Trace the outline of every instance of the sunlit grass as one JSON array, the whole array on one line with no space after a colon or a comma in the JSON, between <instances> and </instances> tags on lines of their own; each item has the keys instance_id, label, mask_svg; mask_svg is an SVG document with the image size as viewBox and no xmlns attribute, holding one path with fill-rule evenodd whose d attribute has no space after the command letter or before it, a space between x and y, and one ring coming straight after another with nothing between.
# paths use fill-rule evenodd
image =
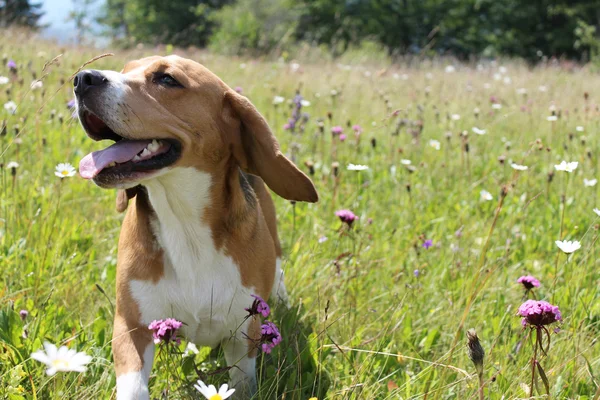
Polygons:
<instances>
[{"instance_id":1,"label":"sunlit grass","mask_svg":"<svg viewBox=\"0 0 600 400\"><path fill-rule=\"evenodd\" d=\"M599 85L596 75L586 70L569 71L550 64L533 69L515 62L462 66L446 73L447 61L411 65L299 63L226 58L199 51L178 52L203 63L232 87L239 86L270 122L286 154L314 179L321 202L310 205L276 199L280 234L286 255L284 266L293 309L274 312L285 341L271 356L260 356L259 398L309 398L311 394L334 399L477 398L479 380L466 352L466 330L475 328L486 353L484 367L485 395L492 399L528 397L531 374L531 343L515 314L526 293L516 280L530 273L542 282L529 296L560 306L564 321L542 361L553 398L592 398L597 391L600 350L595 346L599 322L596 199L599 186L584 187L583 179L598 178ZM0 106L14 100L18 107L14 116L1 107L0 120L6 123L0 142L0 261L2 269L0 328L0 396L12 399L114 399L114 378L110 353L117 244L122 215L114 211L115 192L101 189L77 176L60 179L54 173L57 163L77 164L86 153L104 146L87 139L66 105L73 98L69 78L83 63L104 51L79 48L60 48L32 37L3 32L1 75L12 79L0 88ZM199 367L205 382L217 384L226 381L223 356L204 348L193 360L165 350L159 356L151 380L154 397L199 398L192 387ZM45 376L44 366L28 357L47 341L84 351L94 357L87 372ZM302 132L293 135L282 128L292 114L288 101L297 91L312 104L301 110L311 115ZM89 67L119 70L127 60L167 52L164 48L125 51L96 61ZM557 240L579 240L583 247L567 257L553 243ZM346 208L360 217L348 230L334 212ZM580 162L571 174L553 168L563 160ZM346 141L331 136L332 126L342 126ZM6 65L10 58L18 64L18 75L11 74ZM346 170L349 163L370 166L364 171ZM523 172L511 168L511 162L530 167ZM32 81L42 78L42 88L30 89ZM285 103L273 105L274 95L286 98ZM357 123L363 130L358 138L351 127ZM42 73L44 65L60 53L60 57ZM482 189L492 194L492 200L482 200ZM18 315L21 309L30 311L24 322ZM7 168L12 160L20 166Z\"/></svg>"}]
</instances>

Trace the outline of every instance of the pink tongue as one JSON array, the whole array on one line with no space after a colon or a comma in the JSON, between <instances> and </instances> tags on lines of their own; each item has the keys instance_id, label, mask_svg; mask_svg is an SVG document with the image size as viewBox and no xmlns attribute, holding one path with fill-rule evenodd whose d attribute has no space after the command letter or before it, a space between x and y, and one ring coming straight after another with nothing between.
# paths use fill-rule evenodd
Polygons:
<instances>
[{"instance_id":1,"label":"pink tongue","mask_svg":"<svg viewBox=\"0 0 600 400\"><path fill-rule=\"evenodd\" d=\"M97 175L107 166L113 162L118 163L123 163L129 161L145 148L153 141L149 140L128 140L122 139L106 149L94 152L87 155L80 161L79 168L80 175L86 179L92 179Z\"/></svg>"}]
</instances>

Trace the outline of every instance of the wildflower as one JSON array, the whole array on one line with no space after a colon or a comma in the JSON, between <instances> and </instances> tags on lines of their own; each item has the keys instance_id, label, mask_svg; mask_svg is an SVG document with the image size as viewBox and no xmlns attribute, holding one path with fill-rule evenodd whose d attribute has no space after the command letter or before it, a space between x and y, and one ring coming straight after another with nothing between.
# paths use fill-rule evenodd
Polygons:
<instances>
[{"instance_id":1,"label":"wildflower","mask_svg":"<svg viewBox=\"0 0 600 400\"><path fill-rule=\"evenodd\" d=\"M523 88L519 88L518 90L517 88L517 94L524 95L528 94L527 93L527 89Z\"/></svg>"},{"instance_id":2,"label":"wildflower","mask_svg":"<svg viewBox=\"0 0 600 400\"><path fill-rule=\"evenodd\" d=\"M517 281L518 283L522 283L523 286L528 290L532 289L534 287L538 287L540 286L540 282L535 277L528 275L526 276L521 276Z\"/></svg>"},{"instance_id":3,"label":"wildflower","mask_svg":"<svg viewBox=\"0 0 600 400\"><path fill-rule=\"evenodd\" d=\"M282 339L281 335L277 327L273 322L266 321L261 327L261 337L260 342L262 343L261 347L264 352L268 354L270 353L272 349L280 343Z\"/></svg>"},{"instance_id":4,"label":"wildflower","mask_svg":"<svg viewBox=\"0 0 600 400\"><path fill-rule=\"evenodd\" d=\"M334 97L338 95L338 91L334 89L333 88L330 92L330 94L333 98Z\"/></svg>"},{"instance_id":5,"label":"wildflower","mask_svg":"<svg viewBox=\"0 0 600 400\"><path fill-rule=\"evenodd\" d=\"M473 329L469 329L467 332L467 336L468 342L467 344L469 357L475 366L479 374L483 374L483 363L485 355L485 352L479 341L476 331Z\"/></svg>"},{"instance_id":6,"label":"wildflower","mask_svg":"<svg viewBox=\"0 0 600 400\"><path fill-rule=\"evenodd\" d=\"M556 245L558 246L560 250L567 254L570 254L577 250L581 248L581 245L579 241L561 241L557 240L556 242L555 240Z\"/></svg>"},{"instance_id":7,"label":"wildflower","mask_svg":"<svg viewBox=\"0 0 600 400\"><path fill-rule=\"evenodd\" d=\"M41 80L36 80L32 82L30 86L31 90L37 90L43 87L43 84Z\"/></svg>"},{"instance_id":8,"label":"wildflower","mask_svg":"<svg viewBox=\"0 0 600 400\"><path fill-rule=\"evenodd\" d=\"M338 135L342 134L343 130L344 129L340 126L335 126L331 128L331 131L333 135Z\"/></svg>"},{"instance_id":9,"label":"wildflower","mask_svg":"<svg viewBox=\"0 0 600 400\"><path fill-rule=\"evenodd\" d=\"M344 210L339 210L335 212L335 215L344 223L345 223L350 227L351 227L354 221L358 219L358 215L357 217L352 211L343 209Z\"/></svg>"},{"instance_id":10,"label":"wildflower","mask_svg":"<svg viewBox=\"0 0 600 400\"><path fill-rule=\"evenodd\" d=\"M218 391L214 385L206 386L202 380L198 380L194 386L206 399L211 400L223 400L231 397L235 390L234 388L228 389L228 385L224 384L220 387Z\"/></svg>"},{"instance_id":11,"label":"wildflower","mask_svg":"<svg viewBox=\"0 0 600 400\"><path fill-rule=\"evenodd\" d=\"M60 163L56 166L55 171L55 175L60 178L73 177L76 173L76 171L74 167L69 163Z\"/></svg>"},{"instance_id":12,"label":"wildflower","mask_svg":"<svg viewBox=\"0 0 600 400\"><path fill-rule=\"evenodd\" d=\"M0 85L3 85L9 83L9 81L10 81L8 77L0 76Z\"/></svg>"},{"instance_id":13,"label":"wildflower","mask_svg":"<svg viewBox=\"0 0 600 400\"><path fill-rule=\"evenodd\" d=\"M52 376L58 372L68 372L72 371L77 372L85 372L87 368L85 367L92 359L92 357L83 352L78 352L65 346L58 348L53 344L46 342L45 341L44 346L45 351L39 350L31 354L31 358L45 364L49 367L46 371L47 375Z\"/></svg>"},{"instance_id":14,"label":"wildflower","mask_svg":"<svg viewBox=\"0 0 600 400\"><path fill-rule=\"evenodd\" d=\"M557 171L573 172L578 166L578 162L571 162L567 163L567 162L563 160L559 165L554 166Z\"/></svg>"},{"instance_id":15,"label":"wildflower","mask_svg":"<svg viewBox=\"0 0 600 400\"><path fill-rule=\"evenodd\" d=\"M29 314L27 310L23 309L19 312L20 317L24 322L27 317L28 315Z\"/></svg>"},{"instance_id":16,"label":"wildflower","mask_svg":"<svg viewBox=\"0 0 600 400\"><path fill-rule=\"evenodd\" d=\"M461 116L458 114L453 114L452 113L451 118L453 121L457 121L461 119Z\"/></svg>"},{"instance_id":17,"label":"wildflower","mask_svg":"<svg viewBox=\"0 0 600 400\"><path fill-rule=\"evenodd\" d=\"M552 122L559 120L557 119L559 118L555 115L552 115L547 117L547 121Z\"/></svg>"},{"instance_id":18,"label":"wildflower","mask_svg":"<svg viewBox=\"0 0 600 400\"><path fill-rule=\"evenodd\" d=\"M485 190L481 190L480 193L480 199L483 201L489 201L493 200L493 196L489 192Z\"/></svg>"},{"instance_id":19,"label":"wildflower","mask_svg":"<svg viewBox=\"0 0 600 400\"><path fill-rule=\"evenodd\" d=\"M305 99L301 100L301 103L302 107L309 107L311 104L311 102L307 100L303 100Z\"/></svg>"},{"instance_id":20,"label":"wildflower","mask_svg":"<svg viewBox=\"0 0 600 400\"><path fill-rule=\"evenodd\" d=\"M594 208L593 210L599 217L600 215L600 209L596 208Z\"/></svg>"},{"instance_id":21,"label":"wildflower","mask_svg":"<svg viewBox=\"0 0 600 400\"><path fill-rule=\"evenodd\" d=\"M185 350L183 356L186 356L190 354L195 354L193 355L199 354L199 351L197 347L194 343L190 342L188 342Z\"/></svg>"},{"instance_id":22,"label":"wildflower","mask_svg":"<svg viewBox=\"0 0 600 400\"><path fill-rule=\"evenodd\" d=\"M593 179L589 180L584 178L583 183L584 181L584 186L588 187L592 187L596 185L597 183L597 179Z\"/></svg>"},{"instance_id":23,"label":"wildflower","mask_svg":"<svg viewBox=\"0 0 600 400\"><path fill-rule=\"evenodd\" d=\"M67 102L67 108L70 109L74 108L76 106L76 102L75 99L72 99Z\"/></svg>"},{"instance_id":24,"label":"wildflower","mask_svg":"<svg viewBox=\"0 0 600 400\"><path fill-rule=\"evenodd\" d=\"M370 168L366 165L359 165L361 164L356 165L351 163L349 163L347 167L347 170L358 171L368 170Z\"/></svg>"},{"instance_id":25,"label":"wildflower","mask_svg":"<svg viewBox=\"0 0 600 400\"><path fill-rule=\"evenodd\" d=\"M453 65L449 65L445 67L445 72L448 73L454 73L456 69L455 68Z\"/></svg>"},{"instance_id":26,"label":"wildflower","mask_svg":"<svg viewBox=\"0 0 600 400\"><path fill-rule=\"evenodd\" d=\"M427 239L427 241L426 239L422 245L423 248L428 249L433 246L433 241L431 239Z\"/></svg>"},{"instance_id":27,"label":"wildflower","mask_svg":"<svg viewBox=\"0 0 600 400\"><path fill-rule=\"evenodd\" d=\"M543 85L542 85L538 87L538 90L541 92L545 92L547 91L547 87Z\"/></svg>"},{"instance_id":28,"label":"wildflower","mask_svg":"<svg viewBox=\"0 0 600 400\"><path fill-rule=\"evenodd\" d=\"M584 127L582 126L577 126L576 129L577 132L582 132L584 131Z\"/></svg>"},{"instance_id":29,"label":"wildflower","mask_svg":"<svg viewBox=\"0 0 600 400\"><path fill-rule=\"evenodd\" d=\"M492 105L492 109L501 109L502 107L503 106L499 103L493 103Z\"/></svg>"},{"instance_id":30,"label":"wildflower","mask_svg":"<svg viewBox=\"0 0 600 400\"><path fill-rule=\"evenodd\" d=\"M504 84L508 84L507 85L511 83L512 81L510 77L506 76L503 80Z\"/></svg>"},{"instance_id":31,"label":"wildflower","mask_svg":"<svg viewBox=\"0 0 600 400\"><path fill-rule=\"evenodd\" d=\"M484 129L480 129L476 127L474 127L473 126L472 131L475 133L479 135L484 135L488 132Z\"/></svg>"},{"instance_id":32,"label":"wildflower","mask_svg":"<svg viewBox=\"0 0 600 400\"><path fill-rule=\"evenodd\" d=\"M244 308L249 314L251 316L260 314L265 318L269 316L270 312L270 308L266 301L259 296L253 294L252 296L254 300L250 308Z\"/></svg>"},{"instance_id":33,"label":"wildflower","mask_svg":"<svg viewBox=\"0 0 600 400\"><path fill-rule=\"evenodd\" d=\"M362 131L362 127L359 125L353 125L352 128L356 135L359 136Z\"/></svg>"},{"instance_id":34,"label":"wildflower","mask_svg":"<svg viewBox=\"0 0 600 400\"><path fill-rule=\"evenodd\" d=\"M238 93L241 94L243 93L243 88L240 86L236 86L234 90Z\"/></svg>"},{"instance_id":35,"label":"wildflower","mask_svg":"<svg viewBox=\"0 0 600 400\"><path fill-rule=\"evenodd\" d=\"M521 171L524 171L528 169L528 166L521 165L514 163L512 163L511 166L513 169Z\"/></svg>"},{"instance_id":36,"label":"wildflower","mask_svg":"<svg viewBox=\"0 0 600 400\"><path fill-rule=\"evenodd\" d=\"M411 163L411 160L407 159L402 159L400 160L401 164L406 165L411 165L412 161Z\"/></svg>"},{"instance_id":37,"label":"wildflower","mask_svg":"<svg viewBox=\"0 0 600 400\"><path fill-rule=\"evenodd\" d=\"M420 274L420 271L417 269L416 268L413 272L414 276L418 278Z\"/></svg>"},{"instance_id":38,"label":"wildflower","mask_svg":"<svg viewBox=\"0 0 600 400\"><path fill-rule=\"evenodd\" d=\"M435 149L436 150L440 150L441 145L439 141L433 139L429 141L429 146Z\"/></svg>"},{"instance_id":39,"label":"wildflower","mask_svg":"<svg viewBox=\"0 0 600 400\"><path fill-rule=\"evenodd\" d=\"M527 300L518 308L518 315L523 316L522 325L525 326L530 325L534 327L541 327L563 319L558 306L554 306L545 301Z\"/></svg>"},{"instance_id":40,"label":"wildflower","mask_svg":"<svg viewBox=\"0 0 600 400\"><path fill-rule=\"evenodd\" d=\"M283 103L285 100L285 98L281 96L275 96L273 99L273 105L277 105Z\"/></svg>"},{"instance_id":41,"label":"wildflower","mask_svg":"<svg viewBox=\"0 0 600 400\"><path fill-rule=\"evenodd\" d=\"M182 322L176 320L171 318L168 318L164 320L154 320L148 325L148 329L153 330L153 335L154 343L158 344L162 342L167 343L170 341L180 342L180 340L176 337L178 329L182 327Z\"/></svg>"},{"instance_id":42,"label":"wildflower","mask_svg":"<svg viewBox=\"0 0 600 400\"><path fill-rule=\"evenodd\" d=\"M6 167L8 169L15 169L19 167L20 166L19 163L15 162L16 161L12 161L8 163Z\"/></svg>"},{"instance_id":43,"label":"wildflower","mask_svg":"<svg viewBox=\"0 0 600 400\"><path fill-rule=\"evenodd\" d=\"M17 107L16 103L13 101L8 101L8 102L4 104L4 109L10 113L8 114L15 114Z\"/></svg>"},{"instance_id":44,"label":"wildflower","mask_svg":"<svg viewBox=\"0 0 600 400\"><path fill-rule=\"evenodd\" d=\"M342 142L344 142L346 139L348 137L344 134L340 134L339 136L339 140Z\"/></svg>"},{"instance_id":45,"label":"wildflower","mask_svg":"<svg viewBox=\"0 0 600 400\"><path fill-rule=\"evenodd\" d=\"M16 71L17 67L17 65L15 61L13 60L9 60L7 64L7 68L9 68L12 72Z\"/></svg>"},{"instance_id":46,"label":"wildflower","mask_svg":"<svg viewBox=\"0 0 600 400\"><path fill-rule=\"evenodd\" d=\"M318 243L320 243L320 244L325 242L329 239L325 236L321 236L320 238L319 236Z\"/></svg>"}]
</instances>

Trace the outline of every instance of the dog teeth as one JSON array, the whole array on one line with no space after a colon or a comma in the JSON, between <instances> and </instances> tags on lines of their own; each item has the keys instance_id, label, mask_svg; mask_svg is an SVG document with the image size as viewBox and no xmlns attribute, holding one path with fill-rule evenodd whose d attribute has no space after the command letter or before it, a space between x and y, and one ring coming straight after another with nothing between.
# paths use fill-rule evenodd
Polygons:
<instances>
[{"instance_id":1,"label":"dog teeth","mask_svg":"<svg viewBox=\"0 0 600 400\"><path fill-rule=\"evenodd\" d=\"M116 166L116 162L113 162L108 165L109 168L112 167Z\"/></svg>"},{"instance_id":2,"label":"dog teeth","mask_svg":"<svg viewBox=\"0 0 600 400\"><path fill-rule=\"evenodd\" d=\"M147 147L148 150L153 153L154 152L156 152L160 147L160 143L155 138Z\"/></svg>"},{"instance_id":3,"label":"dog teeth","mask_svg":"<svg viewBox=\"0 0 600 400\"><path fill-rule=\"evenodd\" d=\"M151 155L153 153L147 149L149 148L145 148L141 153L140 156L142 157L146 157Z\"/></svg>"},{"instance_id":4,"label":"dog teeth","mask_svg":"<svg viewBox=\"0 0 600 400\"><path fill-rule=\"evenodd\" d=\"M137 155L133 157L132 161L140 161L141 159L142 158L138 155Z\"/></svg>"}]
</instances>

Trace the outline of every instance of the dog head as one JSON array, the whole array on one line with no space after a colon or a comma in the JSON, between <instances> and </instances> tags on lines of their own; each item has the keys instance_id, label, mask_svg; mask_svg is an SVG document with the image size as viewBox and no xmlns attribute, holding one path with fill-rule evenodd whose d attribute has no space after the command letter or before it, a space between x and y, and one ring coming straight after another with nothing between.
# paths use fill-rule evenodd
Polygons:
<instances>
[{"instance_id":1,"label":"dog head","mask_svg":"<svg viewBox=\"0 0 600 400\"><path fill-rule=\"evenodd\" d=\"M176 56L160 57L155 56L127 63L121 72L88 70L78 73L74 80L74 90L77 100L79 119L88 136L95 140L111 140L116 142L106 149L89 154L82 159L80 165L80 175L104 188L128 189L181 167L193 167L212 174L221 173L232 160L244 171L261 177L275 193L289 200L317 202L318 196L311 180L281 153L278 143L265 120L248 99L235 92L205 67L193 61Z\"/></svg>"}]
</instances>

